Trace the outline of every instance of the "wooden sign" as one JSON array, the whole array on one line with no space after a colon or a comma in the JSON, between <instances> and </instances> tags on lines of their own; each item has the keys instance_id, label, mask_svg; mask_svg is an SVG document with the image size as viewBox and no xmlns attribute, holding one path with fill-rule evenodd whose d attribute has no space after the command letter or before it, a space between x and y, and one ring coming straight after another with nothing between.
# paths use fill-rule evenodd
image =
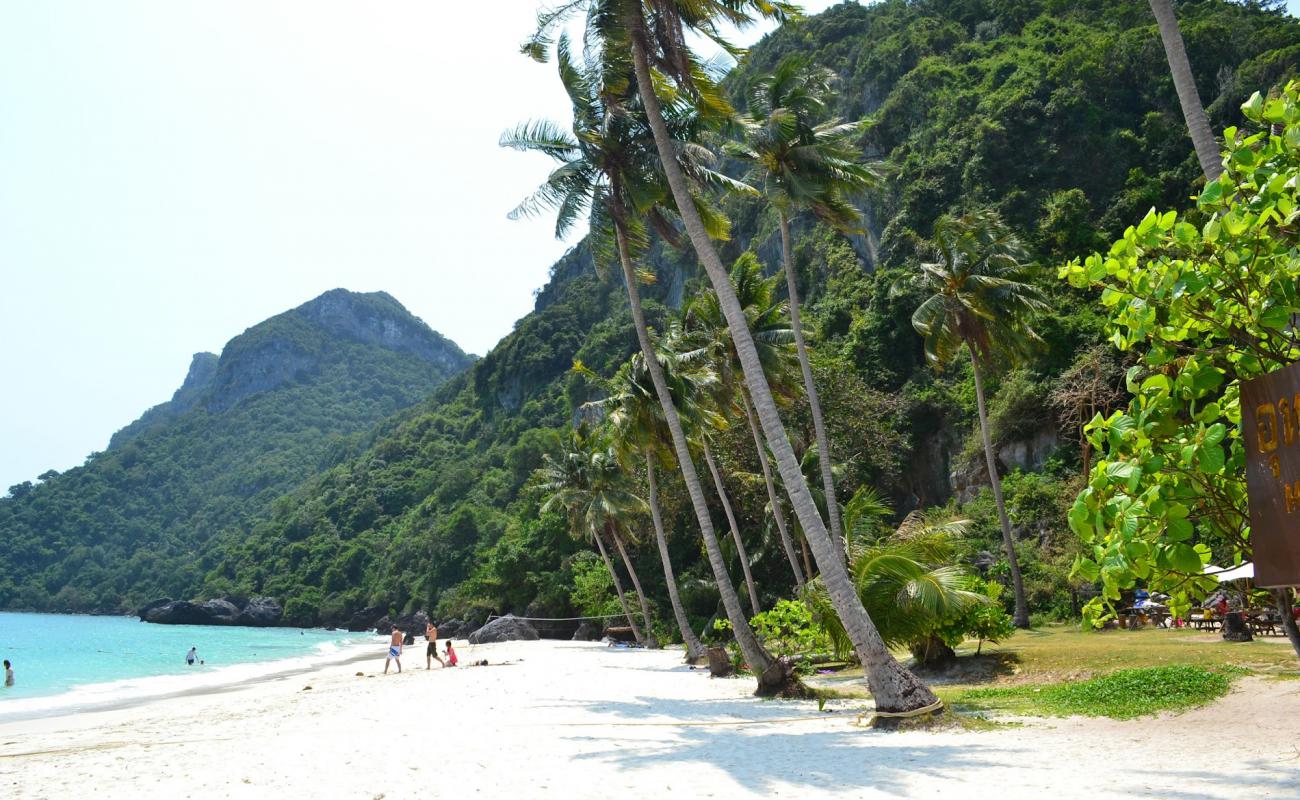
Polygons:
<instances>
[{"instance_id":1,"label":"wooden sign","mask_svg":"<svg viewBox=\"0 0 1300 800\"><path fill-rule=\"evenodd\" d=\"M1263 587L1300 586L1300 362L1241 384L1242 427L1246 456L1246 472L1256 586Z\"/></svg>"}]
</instances>

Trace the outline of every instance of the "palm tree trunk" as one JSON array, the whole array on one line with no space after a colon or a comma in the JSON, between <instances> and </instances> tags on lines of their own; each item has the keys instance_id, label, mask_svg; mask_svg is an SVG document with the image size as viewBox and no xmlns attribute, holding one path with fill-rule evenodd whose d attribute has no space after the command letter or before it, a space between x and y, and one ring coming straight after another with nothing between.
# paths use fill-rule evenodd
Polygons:
<instances>
[{"instance_id":1,"label":"palm tree trunk","mask_svg":"<svg viewBox=\"0 0 1300 800\"><path fill-rule=\"evenodd\" d=\"M981 430L990 482L998 512L1003 539L1013 583L1015 606L1013 620L1016 627L1024 629L1030 627L1021 573L1018 562L1008 516L1006 511L990 436L980 367L973 348L968 344L975 383L977 404Z\"/></svg>"},{"instance_id":2,"label":"palm tree trunk","mask_svg":"<svg viewBox=\"0 0 1300 800\"><path fill-rule=\"evenodd\" d=\"M597 546L605 565L613 580L621 607L637 642L644 643L643 634L636 622L627 603L622 583L604 545L603 537L600 533L593 531Z\"/></svg>"},{"instance_id":3,"label":"palm tree trunk","mask_svg":"<svg viewBox=\"0 0 1300 800\"><path fill-rule=\"evenodd\" d=\"M832 472L832 460L819 399L812 373L806 342L802 330L797 280L793 259L789 220L784 212L779 212L783 262L788 292L788 300L792 326L806 394L812 417L831 535L841 548L842 555L847 565L848 553L847 540L843 529Z\"/></svg>"},{"instance_id":4,"label":"palm tree trunk","mask_svg":"<svg viewBox=\"0 0 1300 800\"><path fill-rule=\"evenodd\" d=\"M738 596L731 582L714 528L701 483L693 461L681 421L668 389L666 378L650 340L641 303L635 272L632 267L625 232L617 222L615 230L620 259L636 333L672 438L675 452L700 530L710 565L735 638L747 665L754 674L760 677L757 694L771 694L785 690L785 685L765 684L762 678L775 662L758 641L745 616Z\"/></svg>"},{"instance_id":5,"label":"palm tree trunk","mask_svg":"<svg viewBox=\"0 0 1300 800\"><path fill-rule=\"evenodd\" d=\"M798 590L802 591L805 579L798 562L793 540L788 528L786 519L775 486L767 456L766 448L761 436L746 389L741 385L739 393L742 399L748 423L755 446L755 450L761 466L769 501L782 543L793 572Z\"/></svg>"},{"instance_id":6,"label":"palm tree trunk","mask_svg":"<svg viewBox=\"0 0 1300 800\"><path fill-rule=\"evenodd\" d=\"M814 569L810 559L810 555L806 539L806 537L800 537L800 543L805 570L805 574L811 581L815 576Z\"/></svg>"},{"instance_id":7,"label":"palm tree trunk","mask_svg":"<svg viewBox=\"0 0 1300 800\"><path fill-rule=\"evenodd\" d=\"M1280 588L1273 591L1277 609L1280 615L1283 628L1290 642L1298 657L1300 657L1300 630L1297 626L1293 610L1293 605L1291 597L1292 593L1290 588Z\"/></svg>"},{"instance_id":8,"label":"palm tree trunk","mask_svg":"<svg viewBox=\"0 0 1300 800\"><path fill-rule=\"evenodd\" d=\"M771 449L795 513L813 551L829 595L860 658L879 711L904 711L928 707L937 700L932 691L894 659L862 604L841 557L821 519L781 421L770 388L765 379L747 323L728 276L694 206L654 89L647 56L645 22L638 3L628 18L638 88L655 141L660 161L690 240L718 296L742 366L759 421Z\"/></svg>"},{"instance_id":9,"label":"palm tree trunk","mask_svg":"<svg viewBox=\"0 0 1300 800\"><path fill-rule=\"evenodd\" d=\"M650 637L652 628L647 601L637 573L627 551L622 538L616 529L611 529L611 534L626 570L630 577L637 595L647 638L644 644L650 645L654 642Z\"/></svg>"},{"instance_id":10,"label":"palm tree trunk","mask_svg":"<svg viewBox=\"0 0 1300 800\"><path fill-rule=\"evenodd\" d=\"M692 629L682 604L668 548L658 496L656 472L652 453L647 449L645 453L648 485L648 500L660 555L670 602L685 648L687 661L693 663L705 657L706 651L702 643Z\"/></svg>"},{"instance_id":11,"label":"palm tree trunk","mask_svg":"<svg viewBox=\"0 0 1300 800\"><path fill-rule=\"evenodd\" d=\"M717 467L709 446L706 441L703 446L705 459L714 481L715 487L724 509L737 550L738 557L740 561L751 605L751 615L759 614L761 608L751 570L748 555L739 532L739 527L734 512L719 471Z\"/></svg>"},{"instance_id":12,"label":"palm tree trunk","mask_svg":"<svg viewBox=\"0 0 1300 800\"><path fill-rule=\"evenodd\" d=\"M1174 11L1172 0L1148 0L1156 20L1184 117L1202 170L1208 180L1216 180L1223 172L1220 150L1201 102Z\"/></svg>"}]
</instances>

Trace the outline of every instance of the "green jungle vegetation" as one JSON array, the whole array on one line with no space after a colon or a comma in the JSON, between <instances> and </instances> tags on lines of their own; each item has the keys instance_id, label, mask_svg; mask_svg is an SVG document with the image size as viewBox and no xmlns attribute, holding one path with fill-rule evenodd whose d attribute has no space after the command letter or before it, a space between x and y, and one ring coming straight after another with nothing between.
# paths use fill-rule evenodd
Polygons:
<instances>
[{"instance_id":1,"label":"green jungle vegetation","mask_svg":"<svg viewBox=\"0 0 1300 800\"><path fill-rule=\"evenodd\" d=\"M205 577L199 554L224 535L238 535L278 497L327 465L357 450L360 440L376 423L421 400L448 377L451 371L410 351L381 346L322 322L324 301L342 299L356 320L391 320L461 369L471 362L456 345L440 337L384 293L358 295L336 291L256 325L228 342L221 357L199 353L185 385L171 402L156 407L115 437L106 451L92 454L84 465L10 488L0 509L0 607L58 611L125 611L160 597L193 597Z\"/></svg>"},{"instance_id":2,"label":"green jungle vegetation","mask_svg":"<svg viewBox=\"0 0 1300 800\"><path fill-rule=\"evenodd\" d=\"M856 588L890 644L910 647L921 661L947 655L967 637L995 642L1009 635L1015 592L977 417L977 374L952 335L918 336L912 315L937 289L914 279L925 262L956 272L978 250L1017 297L1005 307L1022 318L992 341L981 379L1027 611L1035 621L1106 616L1106 604L1157 572L1188 572L1186 552L1159 553L1117 492L1141 493L1152 455L1121 437L1134 423L1099 425L1134 402L1131 367L1164 367L1117 314L1102 283L1133 274L1089 255L1126 236L1186 236L1173 217L1147 215L1149 209L1189 208L1203 181L1148 4L1113 0L1000 2L996 0L887 0L867 6L848 3L785 25L759 43L719 85L738 111L762 116L753 88L795 56L836 76L820 118L849 120L855 152L884 165L851 195L864 224L845 233L831 208L814 214L743 192L711 192L751 173L738 124L701 132L689 112L671 120L724 158L691 166L721 250L773 361L768 375L810 487L823 485L815 429L794 358L782 270L782 221L788 219L801 308ZM646 496L645 460L631 456L658 425L621 405L640 433L614 432L611 401L646 394L631 311L605 236L593 234L556 264L531 313L487 356L419 402L368 431L298 457L267 449L302 471L272 486L232 469L219 497L196 502L152 472L120 492L141 510L104 542L98 526L83 523L78 537L47 535L106 509L64 475L0 500L0 606L68 609L117 607L162 594L178 597L268 594L284 600L287 620L303 625L334 621L365 605L481 620L490 612L553 616L618 613L636 598L647 637L679 638L661 551L671 558L688 627L722 637L729 628L685 483L669 457L655 470L665 541L660 550ZM669 214L632 229L647 320L682 399L727 570L766 641L791 652L847 649L847 635L814 581L806 604L787 601L815 570L796 519L769 492L727 346L691 249L664 244L676 221ZM1269 4L1206 0L1178 3L1178 22L1213 129L1292 123L1241 108L1255 92L1274 98L1300 60L1300 24ZM1196 559L1233 560L1241 540L1207 529ZM890 580L919 588L915 607L888 629ZM109 449L76 474L128 478L125 454ZM537 150L572 127L567 123L515 132ZM717 465L730 513L704 470L704 446ZM169 425L166 438L182 451L194 442ZM1214 184L1214 203L1237 197L1230 184ZM178 539L171 517L179 508L189 529ZM574 55L565 84L582 84ZM561 228L581 209L560 205ZM1199 403L1223 381L1196 389Z\"/></svg>"}]
</instances>

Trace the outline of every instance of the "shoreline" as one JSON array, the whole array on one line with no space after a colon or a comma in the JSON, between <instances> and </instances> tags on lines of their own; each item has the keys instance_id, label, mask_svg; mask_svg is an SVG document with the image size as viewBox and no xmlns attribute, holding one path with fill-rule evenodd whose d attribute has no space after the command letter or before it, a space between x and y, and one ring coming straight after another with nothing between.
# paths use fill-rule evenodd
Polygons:
<instances>
[{"instance_id":1,"label":"shoreline","mask_svg":"<svg viewBox=\"0 0 1300 800\"><path fill-rule=\"evenodd\" d=\"M1129 721L1089 718L1029 719L980 731L953 729L891 733L854 728L848 713L819 714L816 702L754 699L752 678L714 679L681 663L681 651L608 648L599 644L541 641L458 647L462 667L423 669L421 647L407 648L404 672L384 674L380 646L347 661L211 693L187 694L120 709L0 724L0 781L17 800L83 795L90 775L98 798L293 796L414 798L444 792L466 797L659 798L686 789L692 796L724 798L891 798L915 796L974 796L995 786L1004 800L1054 796L1095 800L1166 796L1173 785L1184 795L1247 799L1297 797L1300 775L1293 744L1300 736L1300 692L1294 682L1249 678L1217 703L1183 713ZM1232 721L1237 734L1217 742L1209 760L1115 756L1151 753L1155 730L1160 740L1191 740ZM468 666L486 657L493 670Z\"/></svg>"},{"instance_id":2,"label":"shoreline","mask_svg":"<svg viewBox=\"0 0 1300 800\"><path fill-rule=\"evenodd\" d=\"M243 688L367 660L377 651L379 642L377 637L374 642L357 642L340 646L334 652L314 652L295 656L226 664L198 674L183 671L158 675L146 675L80 685L58 692L0 700L0 726L45 718L51 719L131 709L170 699L232 693Z\"/></svg>"}]
</instances>

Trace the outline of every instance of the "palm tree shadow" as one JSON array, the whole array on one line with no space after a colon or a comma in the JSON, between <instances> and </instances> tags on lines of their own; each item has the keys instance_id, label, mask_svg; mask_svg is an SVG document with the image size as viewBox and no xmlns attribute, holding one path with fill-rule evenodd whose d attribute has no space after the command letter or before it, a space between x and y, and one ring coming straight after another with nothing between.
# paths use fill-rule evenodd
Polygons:
<instances>
[{"instance_id":1,"label":"palm tree shadow","mask_svg":"<svg viewBox=\"0 0 1300 800\"><path fill-rule=\"evenodd\" d=\"M1011 766L1023 756L1021 752L989 743L972 742L959 745L912 737L905 740L891 734L869 732L849 727L799 732L796 728L762 726L743 730L733 727L685 727L599 750L580 753L575 758L609 764L620 770L664 770L694 763L725 771L736 783L757 794L767 794L783 786L840 790L852 786L870 787L873 791L904 795L917 774L966 783L976 769ZM590 738L579 736L572 739L590 744ZM788 723L792 726L820 723ZM869 738L873 746L863 744Z\"/></svg>"}]
</instances>

